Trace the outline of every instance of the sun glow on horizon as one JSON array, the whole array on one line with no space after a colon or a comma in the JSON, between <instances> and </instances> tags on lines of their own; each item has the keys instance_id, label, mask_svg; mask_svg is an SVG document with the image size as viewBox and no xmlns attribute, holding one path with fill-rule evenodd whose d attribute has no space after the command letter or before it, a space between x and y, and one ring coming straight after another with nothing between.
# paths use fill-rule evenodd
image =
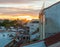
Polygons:
<instances>
[{"instance_id":1,"label":"sun glow on horizon","mask_svg":"<svg viewBox=\"0 0 60 47\"><path fill-rule=\"evenodd\" d=\"M18 20L26 19L27 20L38 19L38 16L37 16L25 15L16 16L12 16L8 15L10 16L4 15L0 15L0 19L6 19L13 20L20 19Z\"/></svg>"},{"instance_id":2,"label":"sun glow on horizon","mask_svg":"<svg viewBox=\"0 0 60 47\"><path fill-rule=\"evenodd\" d=\"M32 17L27 15L25 16L17 16L20 17L22 19L32 20Z\"/></svg>"}]
</instances>

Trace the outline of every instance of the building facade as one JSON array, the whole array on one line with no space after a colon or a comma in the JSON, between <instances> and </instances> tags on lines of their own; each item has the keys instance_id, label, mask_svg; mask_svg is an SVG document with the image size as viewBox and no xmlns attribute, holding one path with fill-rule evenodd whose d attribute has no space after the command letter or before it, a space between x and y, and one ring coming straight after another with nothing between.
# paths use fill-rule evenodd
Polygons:
<instances>
[{"instance_id":1,"label":"building facade","mask_svg":"<svg viewBox=\"0 0 60 47\"><path fill-rule=\"evenodd\" d=\"M48 37L55 34L60 32L60 1L56 3L49 7L45 9L44 10L46 21L46 25L45 23L46 26L45 27L46 37Z\"/></svg>"}]
</instances>

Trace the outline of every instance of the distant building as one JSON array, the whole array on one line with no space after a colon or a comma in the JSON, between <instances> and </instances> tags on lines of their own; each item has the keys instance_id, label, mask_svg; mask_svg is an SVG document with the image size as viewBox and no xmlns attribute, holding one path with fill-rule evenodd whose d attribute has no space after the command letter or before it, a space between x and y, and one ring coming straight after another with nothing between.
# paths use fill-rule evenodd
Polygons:
<instances>
[{"instance_id":1,"label":"distant building","mask_svg":"<svg viewBox=\"0 0 60 47\"><path fill-rule=\"evenodd\" d=\"M14 40L12 39L15 35L15 32L0 32L0 47L4 47L9 44L11 47L10 43L14 43L12 41ZM7 47L9 47L8 45Z\"/></svg>"},{"instance_id":2,"label":"distant building","mask_svg":"<svg viewBox=\"0 0 60 47\"><path fill-rule=\"evenodd\" d=\"M14 32L9 32L3 31L5 32L0 32L0 38L11 38L10 35L16 36L15 35L17 34Z\"/></svg>"},{"instance_id":3,"label":"distant building","mask_svg":"<svg viewBox=\"0 0 60 47\"><path fill-rule=\"evenodd\" d=\"M2 31L6 31L6 28L2 26L0 26L0 33Z\"/></svg>"},{"instance_id":4,"label":"distant building","mask_svg":"<svg viewBox=\"0 0 60 47\"><path fill-rule=\"evenodd\" d=\"M28 25L29 29L30 41L36 39L38 39L39 35L39 20L33 19L35 20L33 20L26 25L27 27Z\"/></svg>"}]
</instances>

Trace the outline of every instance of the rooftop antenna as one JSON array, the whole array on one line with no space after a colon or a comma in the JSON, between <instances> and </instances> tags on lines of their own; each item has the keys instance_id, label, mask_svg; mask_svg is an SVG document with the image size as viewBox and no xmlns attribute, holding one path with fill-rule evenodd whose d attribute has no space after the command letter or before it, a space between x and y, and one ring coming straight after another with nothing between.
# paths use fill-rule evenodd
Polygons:
<instances>
[{"instance_id":1,"label":"rooftop antenna","mask_svg":"<svg viewBox=\"0 0 60 47\"><path fill-rule=\"evenodd\" d=\"M41 9L39 13L39 28L40 40L46 39L45 38L45 17L44 12L45 0L43 0L43 4Z\"/></svg>"}]
</instances>

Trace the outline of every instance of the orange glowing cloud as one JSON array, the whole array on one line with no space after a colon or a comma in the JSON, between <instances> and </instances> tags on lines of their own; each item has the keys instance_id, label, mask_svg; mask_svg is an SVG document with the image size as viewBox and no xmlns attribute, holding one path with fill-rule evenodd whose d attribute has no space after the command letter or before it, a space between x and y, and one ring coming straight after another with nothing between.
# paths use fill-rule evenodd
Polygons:
<instances>
[{"instance_id":1,"label":"orange glowing cloud","mask_svg":"<svg viewBox=\"0 0 60 47\"><path fill-rule=\"evenodd\" d=\"M0 19L8 19L10 20L21 19L19 20L23 19L30 20L34 19L38 19L38 16L33 16L25 14L26 15L18 15L14 16L8 15L0 15Z\"/></svg>"}]
</instances>

